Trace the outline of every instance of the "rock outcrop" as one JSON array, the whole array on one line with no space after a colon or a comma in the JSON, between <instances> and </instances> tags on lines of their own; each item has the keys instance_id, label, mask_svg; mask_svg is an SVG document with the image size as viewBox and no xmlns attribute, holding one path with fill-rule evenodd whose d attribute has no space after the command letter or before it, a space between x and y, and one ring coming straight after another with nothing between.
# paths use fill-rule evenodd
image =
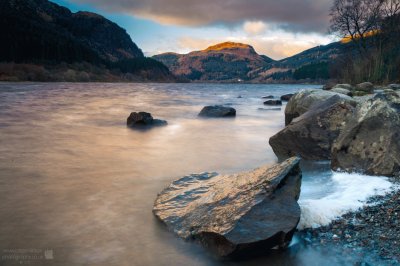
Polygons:
<instances>
[{"instance_id":1,"label":"rock outcrop","mask_svg":"<svg viewBox=\"0 0 400 266\"><path fill-rule=\"evenodd\" d=\"M357 108L353 117L347 122L332 149L332 168L336 170L342 170L350 172L361 172L365 174L391 176L398 175L400 171L400 96L394 92L386 91L388 92L379 93L372 98L361 103Z\"/></svg>"},{"instance_id":2,"label":"rock outcrop","mask_svg":"<svg viewBox=\"0 0 400 266\"><path fill-rule=\"evenodd\" d=\"M130 127L137 128L155 126L163 126L167 125L167 121L158 119L154 119L150 113L144 112L132 112L128 118L127 119L127 126Z\"/></svg>"},{"instance_id":3,"label":"rock outcrop","mask_svg":"<svg viewBox=\"0 0 400 266\"><path fill-rule=\"evenodd\" d=\"M348 103L354 106L358 103L350 97L343 94L329 91L321 90L302 90L291 98L288 103L285 110L285 124L288 125L294 118L298 117L308 111L312 105L317 104L330 98L337 95L343 100Z\"/></svg>"},{"instance_id":4,"label":"rock outcrop","mask_svg":"<svg viewBox=\"0 0 400 266\"><path fill-rule=\"evenodd\" d=\"M350 90L343 88L335 88L330 90L331 92L340 93L348 96L352 96L352 92Z\"/></svg>"},{"instance_id":5,"label":"rock outcrop","mask_svg":"<svg viewBox=\"0 0 400 266\"><path fill-rule=\"evenodd\" d=\"M309 160L317 160L330 159L331 155L331 150L332 144L339 134L341 128L345 125L345 121L348 116L352 114L354 107L348 101L344 100L338 95L334 96L318 104L314 105L306 112L299 117L294 119L291 123L282 130L270 138L269 142L276 155L281 158L285 158L297 155Z\"/></svg>"},{"instance_id":6,"label":"rock outcrop","mask_svg":"<svg viewBox=\"0 0 400 266\"><path fill-rule=\"evenodd\" d=\"M207 106L203 108L199 114L200 117L209 117L213 118L222 117L232 117L236 116L236 111L234 108L230 107L220 106L221 105L217 105L215 106Z\"/></svg>"},{"instance_id":7,"label":"rock outcrop","mask_svg":"<svg viewBox=\"0 0 400 266\"><path fill-rule=\"evenodd\" d=\"M280 164L269 167L265 166L250 172L231 175L204 174L190 175L177 180L159 194L154 204L153 213L172 231L180 237L187 240L194 240L199 242L219 256L224 257L234 257L256 252L263 252L274 247L286 248L291 240L300 218L300 209L297 202L300 193L301 179L301 171L299 167L299 158L291 158Z\"/></svg>"}]
</instances>

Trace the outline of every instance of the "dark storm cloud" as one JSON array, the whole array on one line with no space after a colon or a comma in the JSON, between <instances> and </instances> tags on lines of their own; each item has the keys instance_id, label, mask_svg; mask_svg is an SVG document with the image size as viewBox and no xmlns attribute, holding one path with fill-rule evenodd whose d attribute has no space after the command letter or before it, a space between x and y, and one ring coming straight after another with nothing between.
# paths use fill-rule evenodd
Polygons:
<instances>
[{"instance_id":1,"label":"dark storm cloud","mask_svg":"<svg viewBox=\"0 0 400 266\"><path fill-rule=\"evenodd\" d=\"M325 32L328 26L329 18L329 9L333 0L110 0L71 0L80 3L84 2L92 4L105 10L105 11L129 13L138 16L151 19L164 24L171 24L193 26L217 24L233 25L247 21L261 20L270 23L276 23L288 30L293 31L310 31Z\"/></svg>"}]
</instances>

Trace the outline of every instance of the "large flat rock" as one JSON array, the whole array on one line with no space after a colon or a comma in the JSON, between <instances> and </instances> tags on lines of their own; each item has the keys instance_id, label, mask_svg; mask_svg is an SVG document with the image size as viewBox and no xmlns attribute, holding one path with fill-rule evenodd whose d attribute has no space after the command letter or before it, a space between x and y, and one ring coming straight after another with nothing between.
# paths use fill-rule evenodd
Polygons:
<instances>
[{"instance_id":1,"label":"large flat rock","mask_svg":"<svg viewBox=\"0 0 400 266\"><path fill-rule=\"evenodd\" d=\"M294 157L271 167L265 166L249 172L231 175L222 175L206 173L186 176L175 181L159 194L154 204L153 214L166 224L168 228L180 237L187 240L196 240L219 256L226 257L234 257L260 251L265 251L274 247L284 248L289 244L300 218L300 209L297 202L300 193L301 179L301 171L299 167L300 158Z\"/></svg>"}]
</instances>

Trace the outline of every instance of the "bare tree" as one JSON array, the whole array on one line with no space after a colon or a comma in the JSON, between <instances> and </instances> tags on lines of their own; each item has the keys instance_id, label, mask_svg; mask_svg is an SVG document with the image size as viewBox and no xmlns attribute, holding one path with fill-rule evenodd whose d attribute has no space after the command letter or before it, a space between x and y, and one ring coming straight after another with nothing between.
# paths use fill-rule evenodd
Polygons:
<instances>
[{"instance_id":1,"label":"bare tree","mask_svg":"<svg viewBox=\"0 0 400 266\"><path fill-rule=\"evenodd\" d=\"M380 26L380 20L382 16L382 6L386 0L335 0L330 14L331 16L331 24L330 31L338 34L342 37L348 37L358 46L360 53L367 53L367 43L366 39L370 34L379 30Z\"/></svg>"}]
</instances>

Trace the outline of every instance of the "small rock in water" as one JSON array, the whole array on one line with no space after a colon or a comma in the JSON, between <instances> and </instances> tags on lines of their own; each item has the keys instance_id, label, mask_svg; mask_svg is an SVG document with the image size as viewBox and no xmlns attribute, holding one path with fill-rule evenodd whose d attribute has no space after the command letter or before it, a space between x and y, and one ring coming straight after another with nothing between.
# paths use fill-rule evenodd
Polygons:
<instances>
[{"instance_id":1,"label":"small rock in water","mask_svg":"<svg viewBox=\"0 0 400 266\"><path fill-rule=\"evenodd\" d=\"M280 105L278 106L282 105L282 101L280 100L267 100L269 101L265 101L264 104L265 105L276 105L274 106Z\"/></svg>"},{"instance_id":2,"label":"small rock in water","mask_svg":"<svg viewBox=\"0 0 400 266\"><path fill-rule=\"evenodd\" d=\"M219 105L214 105L216 106L207 106L203 108L199 114L199 116L204 117L214 117L212 118L221 117L232 117L236 116L236 111L235 109L231 107L227 107Z\"/></svg>"},{"instance_id":3,"label":"small rock in water","mask_svg":"<svg viewBox=\"0 0 400 266\"><path fill-rule=\"evenodd\" d=\"M164 120L154 119L150 113L144 112L132 112L128 118L127 119L127 126L129 127L136 128L152 126L163 126L167 125L167 121Z\"/></svg>"},{"instance_id":4,"label":"small rock in water","mask_svg":"<svg viewBox=\"0 0 400 266\"><path fill-rule=\"evenodd\" d=\"M283 95L280 97L281 101L289 101L294 94L287 94Z\"/></svg>"},{"instance_id":5,"label":"small rock in water","mask_svg":"<svg viewBox=\"0 0 400 266\"><path fill-rule=\"evenodd\" d=\"M261 97L264 99L272 99L275 97L272 95L267 96Z\"/></svg>"}]
</instances>

